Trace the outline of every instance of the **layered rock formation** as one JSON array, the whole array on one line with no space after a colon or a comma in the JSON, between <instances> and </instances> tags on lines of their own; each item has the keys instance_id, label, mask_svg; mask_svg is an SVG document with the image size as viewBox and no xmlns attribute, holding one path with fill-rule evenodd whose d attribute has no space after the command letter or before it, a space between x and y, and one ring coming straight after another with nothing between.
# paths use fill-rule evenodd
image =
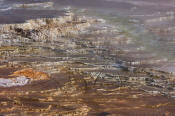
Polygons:
<instances>
[{"instance_id":1,"label":"layered rock formation","mask_svg":"<svg viewBox=\"0 0 175 116\"><path fill-rule=\"evenodd\" d=\"M4 41L8 41L3 39L9 39L9 41L11 41L16 38L17 39L16 41L24 40L24 41L29 39L32 41L55 41L59 38L63 37L67 37L71 36L76 35L82 31L86 28L90 26L96 20L80 17L76 16L71 13L67 13L66 16L61 17L57 18L45 18L39 19L29 20L24 23L20 24L4 24L0 25L1 40L1 44L3 44Z\"/></svg>"},{"instance_id":2,"label":"layered rock formation","mask_svg":"<svg viewBox=\"0 0 175 116\"><path fill-rule=\"evenodd\" d=\"M89 115L137 115L135 114L142 115L170 115L174 114L174 102L165 96L173 98L175 94L174 89L174 84L173 75L165 72L158 71L148 68L143 68L146 62L141 63L140 58L134 59L138 56L148 54L136 50L135 45L132 53L127 47L132 45L132 41L114 28L113 26L105 25L105 21L86 17L78 16L68 13L67 16L56 18L48 18L29 20L21 24L11 24L1 25L0 32L1 34L0 39L1 43L0 52L1 56L0 63L0 86L2 83L0 97L0 113L7 115L61 115L65 116L70 115L84 116ZM18 86L4 86L3 81L9 83L12 85L20 85Z\"/></svg>"}]
</instances>

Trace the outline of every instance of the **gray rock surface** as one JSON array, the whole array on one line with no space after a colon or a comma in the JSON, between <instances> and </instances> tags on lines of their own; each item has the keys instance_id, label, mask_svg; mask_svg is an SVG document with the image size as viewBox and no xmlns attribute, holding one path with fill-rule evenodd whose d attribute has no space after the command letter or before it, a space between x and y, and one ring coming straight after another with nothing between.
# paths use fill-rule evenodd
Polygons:
<instances>
[{"instance_id":1,"label":"gray rock surface","mask_svg":"<svg viewBox=\"0 0 175 116\"><path fill-rule=\"evenodd\" d=\"M9 79L1 78L0 81L0 86L3 87L7 87L20 86L27 85L25 84L29 83L30 79L29 79L24 76L20 76L22 77L12 78L14 79Z\"/></svg>"}]
</instances>

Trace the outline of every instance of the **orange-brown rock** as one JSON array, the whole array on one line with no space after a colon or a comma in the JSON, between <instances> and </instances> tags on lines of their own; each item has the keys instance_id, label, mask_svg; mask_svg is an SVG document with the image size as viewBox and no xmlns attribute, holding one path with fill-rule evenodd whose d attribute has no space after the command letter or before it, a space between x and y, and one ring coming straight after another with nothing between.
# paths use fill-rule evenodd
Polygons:
<instances>
[{"instance_id":1,"label":"orange-brown rock","mask_svg":"<svg viewBox=\"0 0 175 116\"><path fill-rule=\"evenodd\" d=\"M11 75L9 76L24 76L32 79L37 80L49 79L49 75L47 73L36 71L30 68L29 69L25 69L19 70L15 72Z\"/></svg>"}]
</instances>

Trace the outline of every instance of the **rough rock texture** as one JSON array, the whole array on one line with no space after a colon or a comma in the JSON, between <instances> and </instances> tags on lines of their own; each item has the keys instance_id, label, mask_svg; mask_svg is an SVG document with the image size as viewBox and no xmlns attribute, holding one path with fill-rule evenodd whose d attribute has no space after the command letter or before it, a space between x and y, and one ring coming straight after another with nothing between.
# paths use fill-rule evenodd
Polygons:
<instances>
[{"instance_id":1,"label":"rough rock texture","mask_svg":"<svg viewBox=\"0 0 175 116\"><path fill-rule=\"evenodd\" d=\"M160 115L173 116L174 112L174 101L158 94L154 94L152 95L142 91L137 88L128 86L122 86L116 85L116 83L111 81L107 81L103 79L96 80L81 72L72 71L67 68L62 69L61 73L52 75L52 80L42 81L37 81L29 84L22 87L4 88L0 88L1 91L0 96L1 103L0 104L1 109L0 110L1 114L9 116L13 114L14 116L21 115L49 115L53 116L57 115L68 116L88 116L86 115L95 116L107 114L125 116L130 115L138 116L143 115L151 115L149 116Z\"/></svg>"},{"instance_id":2,"label":"rough rock texture","mask_svg":"<svg viewBox=\"0 0 175 116\"><path fill-rule=\"evenodd\" d=\"M41 19L29 20L24 23L20 24L6 24L0 25L0 31L1 35L0 38L2 43L2 39L8 39L10 40L8 41L13 41L9 39L15 38L14 37L18 39L15 41L25 40L23 41L30 39L33 41L56 41L58 38L63 37L67 37L75 35L79 33L84 29L90 26L90 24L95 20L90 19L86 19L81 17L74 16L73 14L69 13L67 13L67 16L65 16L57 18L45 18Z\"/></svg>"},{"instance_id":3,"label":"rough rock texture","mask_svg":"<svg viewBox=\"0 0 175 116\"><path fill-rule=\"evenodd\" d=\"M151 62L141 62L141 58L136 56L147 56L147 54L140 50L132 46L132 41L114 28L113 26L105 25L103 20L98 20L79 16L75 16L69 13L68 16L50 19L42 19L30 20L25 23L19 24L15 24L1 25L0 40L1 44L0 51L0 78L11 79L20 76L24 76L35 80L21 87L20 86L8 87L9 88L0 87L0 113L8 116L12 115L16 116L35 115L53 116L57 115L70 116L84 116L88 115L93 116L113 115L126 116L130 115L135 116L150 115L148 116L162 115L173 116L175 103L173 97L175 95L174 88L175 83L173 79L174 75L168 73L155 70L149 68L145 68ZM151 57L144 58L143 61L153 61Z\"/></svg>"},{"instance_id":4,"label":"rough rock texture","mask_svg":"<svg viewBox=\"0 0 175 116\"><path fill-rule=\"evenodd\" d=\"M28 84L28 83L30 80L24 76L20 76L22 77L12 78L13 79L0 78L0 86L3 87L8 87L19 86L23 86L27 84Z\"/></svg>"},{"instance_id":5,"label":"rough rock texture","mask_svg":"<svg viewBox=\"0 0 175 116\"><path fill-rule=\"evenodd\" d=\"M38 80L49 79L49 75L47 73L36 71L32 69L23 69L15 72L11 75L9 76L24 76L30 78L34 80Z\"/></svg>"}]
</instances>

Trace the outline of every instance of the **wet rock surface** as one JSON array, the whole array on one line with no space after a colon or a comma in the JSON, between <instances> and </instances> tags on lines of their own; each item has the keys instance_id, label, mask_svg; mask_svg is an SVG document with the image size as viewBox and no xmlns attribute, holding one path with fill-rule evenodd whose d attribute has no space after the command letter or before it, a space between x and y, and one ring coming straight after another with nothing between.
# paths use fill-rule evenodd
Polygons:
<instances>
[{"instance_id":1,"label":"wet rock surface","mask_svg":"<svg viewBox=\"0 0 175 116\"><path fill-rule=\"evenodd\" d=\"M109 115L119 115L123 116L134 115L134 116L141 115L160 115L173 116L175 103L173 98L174 94L174 74L152 69L152 65L158 65L162 62L144 52L140 49L135 48L131 40L125 36L115 28L113 26L105 24L103 20L88 17L78 16L69 12L64 16L56 18L44 18L26 21L25 23L17 24L4 24L0 25L0 46L0 78L13 80L15 78L19 76L24 76L35 80L22 86L6 87L0 87L0 110L1 114L8 115L71 115L83 116L88 115L92 116Z\"/></svg>"}]
</instances>

